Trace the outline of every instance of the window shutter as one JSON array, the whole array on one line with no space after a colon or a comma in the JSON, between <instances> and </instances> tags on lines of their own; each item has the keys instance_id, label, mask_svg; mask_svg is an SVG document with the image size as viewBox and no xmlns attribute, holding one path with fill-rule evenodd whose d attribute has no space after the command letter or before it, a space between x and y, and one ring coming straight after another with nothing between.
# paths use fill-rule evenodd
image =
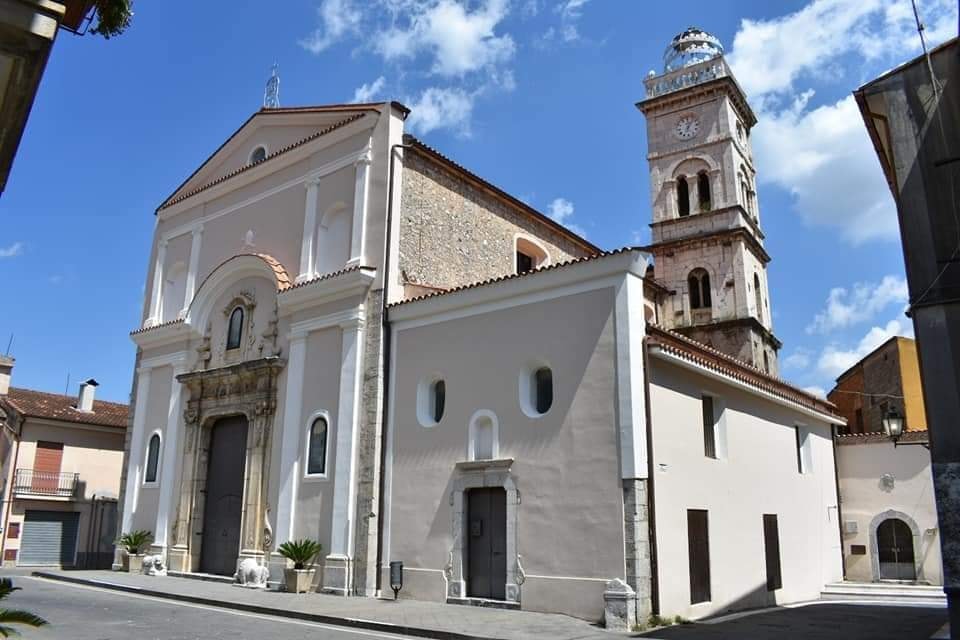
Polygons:
<instances>
[{"instance_id":1,"label":"window shutter","mask_svg":"<svg viewBox=\"0 0 960 640\"><path fill-rule=\"evenodd\" d=\"M710 601L711 597L708 522L708 512L704 510L687 510L688 528L688 545L690 592L691 604Z\"/></svg>"},{"instance_id":2,"label":"window shutter","mask_svg":"<svg viewBox=\"0 0 960 640\"><path fill-rule=\"evenodd\" d=\"M711 458L716 458L715 418L714 407L714 399L710 396L702 396L702 414L704 447L704 455Z\"/></svg>"},{"instance_id":3,"label":"window shutter","mask_svg":"<svg viewBox=\"0 0 960 640\"><path fill-rule=\"evenodd\" d=\"M767 591L773 591L782 587L781 568L779 544L778 523L776 514L763 514L763 525L765 560L766 565L767 587Z\"/></svg>"}]
</instances>

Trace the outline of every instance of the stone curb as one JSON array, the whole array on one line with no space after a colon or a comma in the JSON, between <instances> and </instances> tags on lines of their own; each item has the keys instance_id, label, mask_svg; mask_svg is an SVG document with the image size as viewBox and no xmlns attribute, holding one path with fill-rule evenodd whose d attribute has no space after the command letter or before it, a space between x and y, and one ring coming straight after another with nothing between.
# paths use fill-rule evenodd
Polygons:
<instances>
[{"instance_id":1,"label":"stone curb","mask_svg":"<svg viewBox=\"0 0 960 640\"><path fill-rule=\"evenodd\" d=\"M30 574L35 577L111 590L228 609L307 621L330 625L427 638L438 640L504 640L501 638L494 638L433 629L420 628L383 622L288 610L271 607L167 592L103 581L38 571L34 571Z\"/></svg>"}]
</instances>

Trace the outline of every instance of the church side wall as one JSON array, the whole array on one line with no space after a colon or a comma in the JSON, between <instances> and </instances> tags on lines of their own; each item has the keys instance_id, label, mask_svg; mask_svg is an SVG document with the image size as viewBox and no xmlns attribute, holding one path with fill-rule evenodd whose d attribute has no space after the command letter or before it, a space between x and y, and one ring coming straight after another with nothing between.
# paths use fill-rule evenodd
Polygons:
<instances>
[{"instance_id":1,"label":"church side wall","mask_svg":"<svg viewBox=\"0 0 960 640\"><path fill-rule=\"evenodd\" d=\"M131 530L147 530L156 534L156 520L159 501L159 484L144 486L143 478L146 447L152 434L156 432L161 434L161 448L166 439L167 416L173 381L173 368L169 366L152 368L146 406L146 417L140 451L131 450L130 459L139 461L141 471L136 488L138 492L137 507L134 513ZM158 476L159 482L174 481L176 480Z\"/></svg>"},{"instance_id":2,"label":"church side wall","mask_svg":"<svg viewBox=\"0 0 960 640\"><path fill-rule=\"evenodd\" d=\"M467 458L471 422L482 409L494 412L499 426L499 458L513 458L509 472L519 494L515 524L507 523L507 536L516 531L518 552L525 578L518 588L522 609L559 612L592 620L602 618L605 581L624 576L624 510L615 409L614 289L603 289L422 326L396 330L391 432L388 555L383 559L405 561L403 596L443 602L450 592L445 570L460 576L460 564L451 565L457 538L465 541L455 509L464 472L454 466ZM542 417L531 417L520 407L519 378L530 363L548 363L553 373L553 405ZM422 427L417 414L418 384L436 374L446 381L446 403L442 420L434 427Z\"/></svg>"},{"instance_id":3,"label":"church side wall","mask_svg":"<svg viewBox=\"0 0 960 640\"><path fill-rule=\"evenodd\" d=\"M825 583L841 579L841 564L833 454L830 425L656 358L650 358L650 399L656 474L655 483L656 526L661 615L680 615L692 619L729 611L817 599ZM711 601L691 605L687 513L688 509L707 510ZM775 591L766 591L763 514L777 514L783 587ZM714 395L714 406L724 406L718 442L719 460L704 455L702 412L702 394ZM810 429L812 469L808 474L798 472L795 423Z\"/></svg>"},{"instance_id":4,"label":"church side wall","mask_svg":"<svg viewBox=\"0 0 960 640\"><path fill-rule=\"evenodd\" d=\"M401 276L405 273L410 283L447 288L514 273L517 235L532 238L546 250L550 264L586 255L587 251L522 211L477 188L416 152L408 151L404 159L399 251Z\"/></svg>"}]
</instances>

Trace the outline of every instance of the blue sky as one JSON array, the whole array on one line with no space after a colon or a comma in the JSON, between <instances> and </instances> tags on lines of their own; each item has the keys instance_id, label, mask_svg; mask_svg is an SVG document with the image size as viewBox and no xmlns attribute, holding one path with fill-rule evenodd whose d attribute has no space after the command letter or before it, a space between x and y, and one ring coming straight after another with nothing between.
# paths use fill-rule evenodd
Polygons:
<instances>
[{"instance_id":1,"label":"blue sky","mask_svg":"<svg viewBox=\"0 0 960 640\"><path fill-rule=\"evenodd\" d=\"M606 249L648 241L650 212L643 117L633 106L643 97L642 80L649 69L661 70L663 49L673 35L693 23L719 36L761 122L754 136L761 214L771 256L770 287L783 376L803 387L830 389L834 376L892 333L909 334L902 258L892 200L849 94L854 88L919 51L909 0L838 0L656 3L622 0L295 0L278 3L138 1L132 28L114 40L59 34L5 192L0 200L0 276L6 300L0 318L0 352L13 333L14 385L59 392L92 375L102 383L98 397L126 401L131 382L135 350L127 335L139 321L155 206L259 106L272 62L280 64L282 106L396 98L414 109L409 126L423 139L490 180L585 234ZM957 35L956 0L921 1L931 42Z\"/></svg>"}]
</instances>

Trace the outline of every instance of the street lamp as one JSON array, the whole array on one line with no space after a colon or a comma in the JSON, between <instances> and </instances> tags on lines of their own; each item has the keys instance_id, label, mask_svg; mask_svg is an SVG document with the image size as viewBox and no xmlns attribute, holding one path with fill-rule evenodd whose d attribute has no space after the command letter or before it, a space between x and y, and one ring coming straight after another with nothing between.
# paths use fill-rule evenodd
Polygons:
<instances>
[{"instance_id":1,"label":"street lamp","mask_svg":"<svg viewBox=\"0 0 960 640\"><path fill-rule=\"evenodd\" d=\"M891 440L895 447L899 446L898 442L904 433L905 425L905 417L894 407L889 409L882 419L882 425L883 431ZM905 445L920 445L929 449L929 442L925 441L910 441L902 443Z\"/></svg>"}]
</instances>

